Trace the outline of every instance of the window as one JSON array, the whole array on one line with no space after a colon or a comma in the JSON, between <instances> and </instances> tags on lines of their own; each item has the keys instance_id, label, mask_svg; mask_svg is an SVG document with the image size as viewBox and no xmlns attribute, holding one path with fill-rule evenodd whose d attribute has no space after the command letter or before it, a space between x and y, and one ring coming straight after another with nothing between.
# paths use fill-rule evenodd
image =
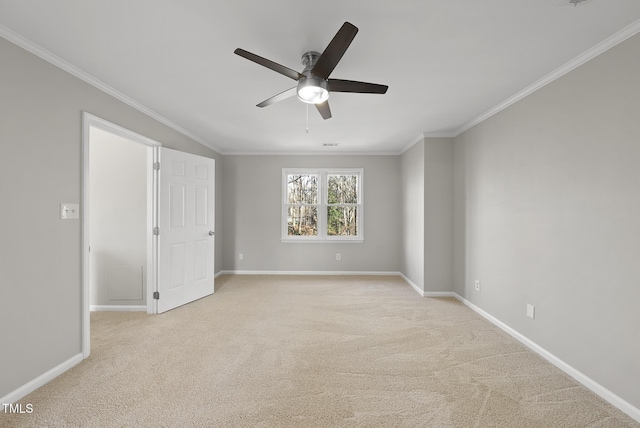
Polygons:
<instances>
[{"instance_id":1,"label":"window","mask_svg":"<svg viewBox=\"0 0 640 428\"><path fill-rule=\"evenodd\" d=\"M363 169L283 169L283 201L282 240L288 242L331 242L340 241L363 242L362 223L363 212L362 207Z\"/></svg>"},{"instance_id":2,"label":"window","mask_svg":"<svg viewBox=\"0 0 640 428\"><path fill-rule=\"evenodd\" d=\"M312 174L298 174L294 173L287 175L287 236L318 236L318 175Z\"/></svg>"}]
</instances>

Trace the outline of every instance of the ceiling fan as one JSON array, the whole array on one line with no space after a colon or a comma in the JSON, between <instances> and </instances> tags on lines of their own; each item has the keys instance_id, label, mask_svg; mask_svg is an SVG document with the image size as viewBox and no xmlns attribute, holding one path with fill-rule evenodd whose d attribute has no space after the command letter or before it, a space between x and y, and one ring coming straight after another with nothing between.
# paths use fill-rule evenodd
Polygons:
<instances>
[{"instance_id":1,"label":"ceiling fan","mask_svg":"<svg viewBox=\"0 0 640 428\"><path fill-rule=\"evenodd\" d=\"M336 34L322 54L314 51L307 52L301 57L304 68L301 73L269 60L239 48L233 52L238 55L290 78L298 82L297 85L258 104L257 107L265 107L296 95L302 101L309 104L314 104L324 120L332 118L328 100L330 92L339 92L385 94L389 86L377 84L347 80L328 78L348 48L359 29L349 22L345 22Z\"/></svg>"}]
</instances>

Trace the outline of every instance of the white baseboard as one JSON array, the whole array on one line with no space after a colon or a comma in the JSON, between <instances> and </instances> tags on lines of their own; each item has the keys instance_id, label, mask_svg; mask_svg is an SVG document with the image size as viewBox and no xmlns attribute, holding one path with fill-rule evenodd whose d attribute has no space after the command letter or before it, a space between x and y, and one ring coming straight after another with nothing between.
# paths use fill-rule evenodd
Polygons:
<instances>
[{"instance_id":1,"label":"white baseboard","mask_svg":"<svg viewBox=\"0 0 640 428\"><path fill-rule=\"evenodd\" d=\"M266 275L389 275L400 276L423 297L454 297L487 320L501 329L602 398L625 413L638 422L640 422L640 410L598 383L515 330L472 303L455 292L425 292L400 272L355 272L351 271L339 272L334 271L328 272L320 271L220 271L217 276L223 274ZM14 403L74 366L84 359L81 353L62 363L0 399L0 403ZM138 310L146 311L146 306L95 306L101 308L138 308ZM99 310L117 310L115 309L95 309Z\"/></svg>"},{"instance_id":2,"label":"white baseboard","mask_svg":"<svg viewBox=\"0 0 640 428\"><path fill-rule=\"evenodd\" d=\"M429 291L424 291L421 289L407 277L404 274L400 273L398 274L420 295L424 297L436 298L437 297L455 297L455 293L448 291L437 291L433 292Z\"/></svg>"},{"instance_id":3,"label":"white baseboard","mask_svg":"<svg viewBox=\"0 0 640 428\"><path fill-rule=\"evenodd\" d=\"M373 276L397 276L402 275L398 272L388 271L274 271L252 270L223 270L218 275L224 274L233 275L297 275L320 276L324 275L331 276L337 276L341 275L348 276L352 275L354 276L358 275Z\"/></svg>"},{"instance_id":4,"label":"white baseboard","mask_svg":"<svg viewBox=\"0 0 640 428\"><path fill-rule=\"evenodd\" d=\"M640 422L640 410L595 381L557 357L531 340L456 293L450 294L471 309L504 331L536 353L573 378L581 384L611 404L625 413L638 422Z\"/></svg>"},{"instance_id":5,"label":"white baseboard","mask_svg":"<svg viewBox=\"0 0 640 428\"><path fill-rule=\"evenodd\" d=\"M442 292L426 292L421 289L401 272L389 271L269 271L247 270L225 270L218 272L218 276L223 274L234 275L314 275L319 276L326 275L331 276L342 275L347 276L352 275L375 276L400 276L406 282L413 287L417 293L424 297L455 297L453 292L444 291Z\"/></svg>"},{"instance_id":6,"label":"white baseboard","mask_svg":"<svg viewBox=\"0 0 640 428\"><path fill-rule=\"evenodd\" d=\"M446 292L442 291L436 292L430 292L424 291L426 292L423 292L424 297L438 298L439 297L455 297L455 293L451 292Z\"/></svg>"},{"instance_id":7,"label":"white baseboard","mask_svg":"<svg viewBox=\"0 0 640 428\"><path fill-rule=\"evenodd\" d=\"M131 312L136 312L140 311L145 312L147 311L147 306L143 305L90 305L90 312L99 311L108 311Z\"/></svg>"},{"instance_id":8,"label":"white baseboard","mask_svg":"<svg viewBox=\"0 0 640 428\"><path fill-rule=\"evenodd\" d=\"M83 354L79 353L55 367L8 394L0 399L0 403L15 403L24 397L63 373L79 363L83 360Z\"/></svg>"},{"instance_id":9,"label":"white baseboard","mask_svg":"<svg viewBox=\"0 0 640 428\"><path fill-rule=\"evenodd\" d=\"M400 273L400 275L403 279L406 282L420 295L424 297L425 297L424 291L420 288L407 277L402 273Z\"/></svg>"}]
</instances>

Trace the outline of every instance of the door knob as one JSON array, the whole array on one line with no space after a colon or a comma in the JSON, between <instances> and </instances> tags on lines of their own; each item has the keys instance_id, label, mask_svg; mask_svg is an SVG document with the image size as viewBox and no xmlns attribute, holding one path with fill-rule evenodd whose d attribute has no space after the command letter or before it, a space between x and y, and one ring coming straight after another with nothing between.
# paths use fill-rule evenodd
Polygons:
<instances>
[{"instance_id":1,"label":"door knob","mask_svg":"<svg viewBox=\"0 0 640 428\"><path fill-rule=\"evenodd\" d=\"M209 231L209 235L212 236L216 235L215 234L214 231Z\"/></svg>"}]
</instances>

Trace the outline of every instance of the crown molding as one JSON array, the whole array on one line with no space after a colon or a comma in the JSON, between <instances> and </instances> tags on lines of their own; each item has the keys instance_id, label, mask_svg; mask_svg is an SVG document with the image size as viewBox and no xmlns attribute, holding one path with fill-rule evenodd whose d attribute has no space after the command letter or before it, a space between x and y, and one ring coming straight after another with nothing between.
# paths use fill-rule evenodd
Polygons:
<instances>
[{"instance_id":1,"label":"crown molding","mask_svg":"<svg viewBox=\"0 0 640 428\"><path fill-rule=\"evenodd\" d=\"M450 132L426 132L423 134L425 139L426 138L452 138L456 136L456 134L452 131Z\"/></svg>"},{"instance_id":2,"label":"crown molding","mask_svg":"<svg viewBox=\"0 0 640 428\"><path fill-rule=\"evenodd\" d=\"M314 155L362 155L362 153L327 152L282 153L275 152L225 152L182 127L174 123L152 110L57 56L6 27L0 24L0 36L102 91L106 93L187 137L223 155ZM484 121L515 103L573 70L618 44L640 32L640 19L631 24L594 46L559 68L480 115L451 132L422 133L403 148L396 152L367 153L367 155L381 155L402 154L414 145L425 138L453 138Z\"/></svg>"},{"instance_id":3,"label":"crown molding","mask_svg":"<svg viewBox=\"0 0 640 428\"><path fill-rule=\"evenodd\" d=\"M421 133L417 136L409 143L402 148L397 154L401 155L405 153L408 150L421 141L423 141L425 137L425 132Z\"/></svg>"},{"instance_id":4,"label":"crown molding","mask_svg":"<svg viewBox=\"0 0 640 428\"><path fill-rule=\"evenodd\" d=\"M522 99L566 74L620 43L640 32L640 19L631 24L584 52L572 60L532 84L484 113L461 126L451 136L456 137L467 130L477 125Z\"/></svg>"},{"instance_id":5,"label":"crown molding","mask_svg":"<svg viewBox=\"0 0 640 428\"><path fill-rule=\"evenodd\" d=\"M218 148L149 108L129 97L98 79L22 36L5 26L0 24L0 36L12 43L20 47L94 87L128 105L148 116L206 147L220 153Z\"/></svg>"},{"instance_id":6,"label":"crown molding","mask_svg":"<svg viewBox=\"0 0 640 428\"><path fill-rule=\"evenodd\" d=\"M408 144L401 149L397 154L401 155L412 147L419 142L429 138L453 138L457 135L453 132L423 132L415 138Z\"/></svg>"}]
</instances>

